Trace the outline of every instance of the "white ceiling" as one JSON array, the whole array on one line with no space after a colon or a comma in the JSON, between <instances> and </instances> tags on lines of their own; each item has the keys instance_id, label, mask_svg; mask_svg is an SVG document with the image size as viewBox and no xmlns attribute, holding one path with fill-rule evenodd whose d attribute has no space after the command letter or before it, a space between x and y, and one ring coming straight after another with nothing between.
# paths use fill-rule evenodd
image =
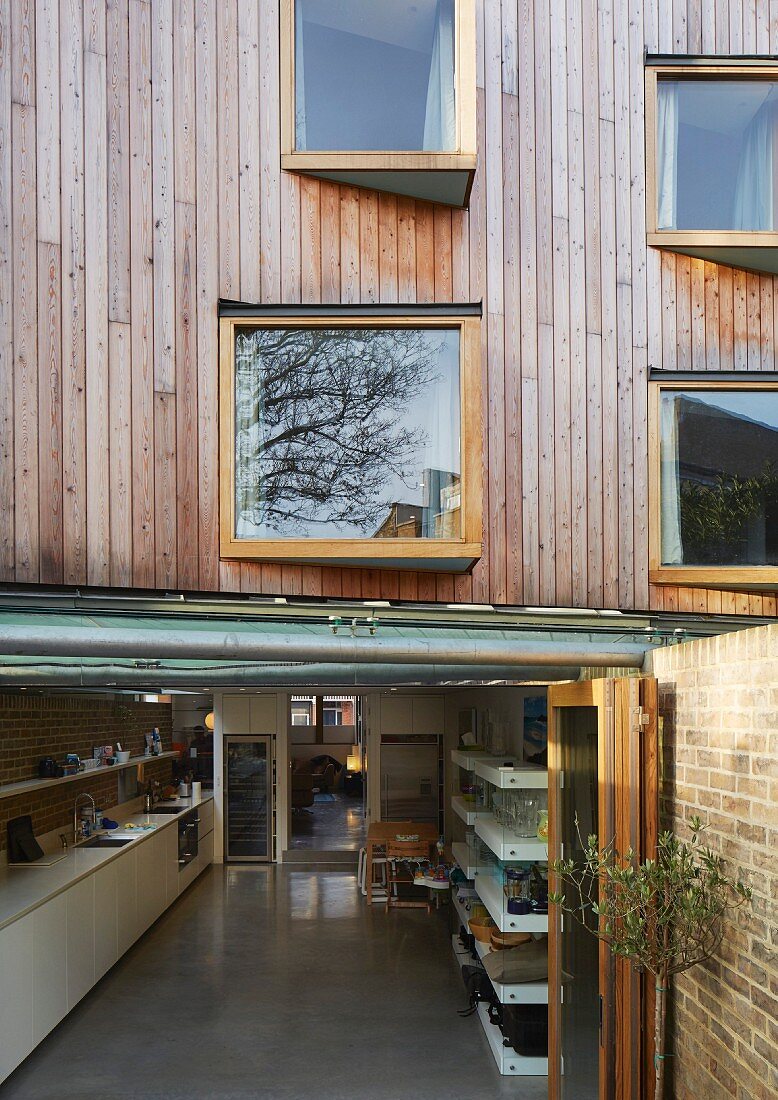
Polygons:
<instances>
[{"instance_id":1,"label":"white ceiling","mask_svg":"<svg viewBox=\"0 0 778 1100\"><path fill-rule=\"evenodd\" d=\"M685 124L723 134L731 134L741 132L747 127L763 104L769 99L773 101L778 100L778 84L753 81L733 81L715 82L699 80L680 82L680 121Z\"/></svg>"},{"instance_id":2,"label":"white ceiling","mask_svg":"<svg viewBox=\"0 0 778 1100\"><path fill-rule=\"evenodd\" d=\"M302 7L304 21L363 36L379 41L415 50L430 50L432 45L437 7L437 0L296 0Z\"/></svg>"}]
</instances>

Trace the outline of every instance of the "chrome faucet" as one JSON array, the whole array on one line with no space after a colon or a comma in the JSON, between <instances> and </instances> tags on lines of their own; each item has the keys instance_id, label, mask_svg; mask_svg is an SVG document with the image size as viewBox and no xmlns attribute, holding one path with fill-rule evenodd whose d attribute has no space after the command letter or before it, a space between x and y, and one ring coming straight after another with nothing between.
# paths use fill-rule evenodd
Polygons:
<instances>
[{"instance_id":1,"label":"chrome faucet","mask_svg":"<svg viewBox=\"0 0 778 1100\"><path fill-rule=\"evenodd\" d=\"M93 817L93 824L95 819L95 802L93 796L87 792L83 792L76 796L74 803L73 834L74 838L74 844L77 844L79 839L78 816L79 802L84 799L89 799L92 805Z\"/></svg>"}]
</instances>

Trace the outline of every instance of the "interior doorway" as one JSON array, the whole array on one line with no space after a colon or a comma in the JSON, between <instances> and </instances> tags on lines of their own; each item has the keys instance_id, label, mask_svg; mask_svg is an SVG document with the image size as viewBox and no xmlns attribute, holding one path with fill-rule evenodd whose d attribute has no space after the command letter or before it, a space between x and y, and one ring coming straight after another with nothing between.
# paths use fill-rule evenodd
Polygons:
<instances>
[{"instance_id":1,"label":"interior doorway","mask_svg":"<svg viewBox=\"0 0 778 1100\"><path fill-rule=\"evenodd\" d=\"M366 794L367 774L360 700L357 696L326 694L289 696L288 734L291 800L290 801L289 851L296 858L308 857L314 859L353 852L355 858L366 839Z\"/></svg>"}]
</instances>

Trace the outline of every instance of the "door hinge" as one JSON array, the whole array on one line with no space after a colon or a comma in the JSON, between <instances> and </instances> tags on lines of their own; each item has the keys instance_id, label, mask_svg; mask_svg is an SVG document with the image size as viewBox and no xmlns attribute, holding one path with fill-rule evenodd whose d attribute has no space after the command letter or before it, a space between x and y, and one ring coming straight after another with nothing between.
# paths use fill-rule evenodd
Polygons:
<instances>
[{"instance_id":1,"label":"door hinge","mask_svg":"<svg viewBox=\"0 0 778 1100\"><path fill-rule=\"evenodd\" d=\"M651 719L650 714L643 710L641 706L634 707L636 726L640 729L647 727L650 723Z\"/></svg>"},{"instance_id":2,"label":"door hinge","mask_svg":"<svg viewBox=\"0 0 778 1100\"><path fill-rule=\"evenodd\" d=\"M558 772L559 782L559 788L564 790L565 784L565 774L563 769Z\"/></svg>"}]
</instances>

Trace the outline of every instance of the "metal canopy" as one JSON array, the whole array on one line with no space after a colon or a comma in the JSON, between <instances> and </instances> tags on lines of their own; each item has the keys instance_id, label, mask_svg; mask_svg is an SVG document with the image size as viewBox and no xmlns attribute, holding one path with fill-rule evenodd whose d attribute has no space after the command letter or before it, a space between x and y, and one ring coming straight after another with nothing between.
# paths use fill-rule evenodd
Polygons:
<instances>
[{"instance_id":1,"label":"metal canopy","mask_svg":"<svg viewBox=\"0 0 778 1100\"><path fill-rule=\"evenodd\" d=\"M351 687L541 682L578 679L581 667L642 667L646 652L656 646L756 625L753 619L694 616L659 616L565 608L510 608L481 605L403 604L377 600L306 600L302 598L166 594L17 588L0 592L0 685L147 691L199 691L235 687Z\"/></svg>"},{"instance_id":2,"label":"metal canopy","mask_svg":"<svg viewBox=\"0 0 778 1100\"><path fill-rule=\"evenodd\" d=\"M641 668L647 648L660 641L641 630L554 627L524 628L514 624L432 623L376 619L372 614L323 620L321 616L305 618L263 615L205 617L173 610L155 613L102 611L90 614L74 610L5 610L0 610L0 685L131 686L195 687L329 684L338 685L554 680L577 678L581 666Z\"/></svg>"}]
</instances>

